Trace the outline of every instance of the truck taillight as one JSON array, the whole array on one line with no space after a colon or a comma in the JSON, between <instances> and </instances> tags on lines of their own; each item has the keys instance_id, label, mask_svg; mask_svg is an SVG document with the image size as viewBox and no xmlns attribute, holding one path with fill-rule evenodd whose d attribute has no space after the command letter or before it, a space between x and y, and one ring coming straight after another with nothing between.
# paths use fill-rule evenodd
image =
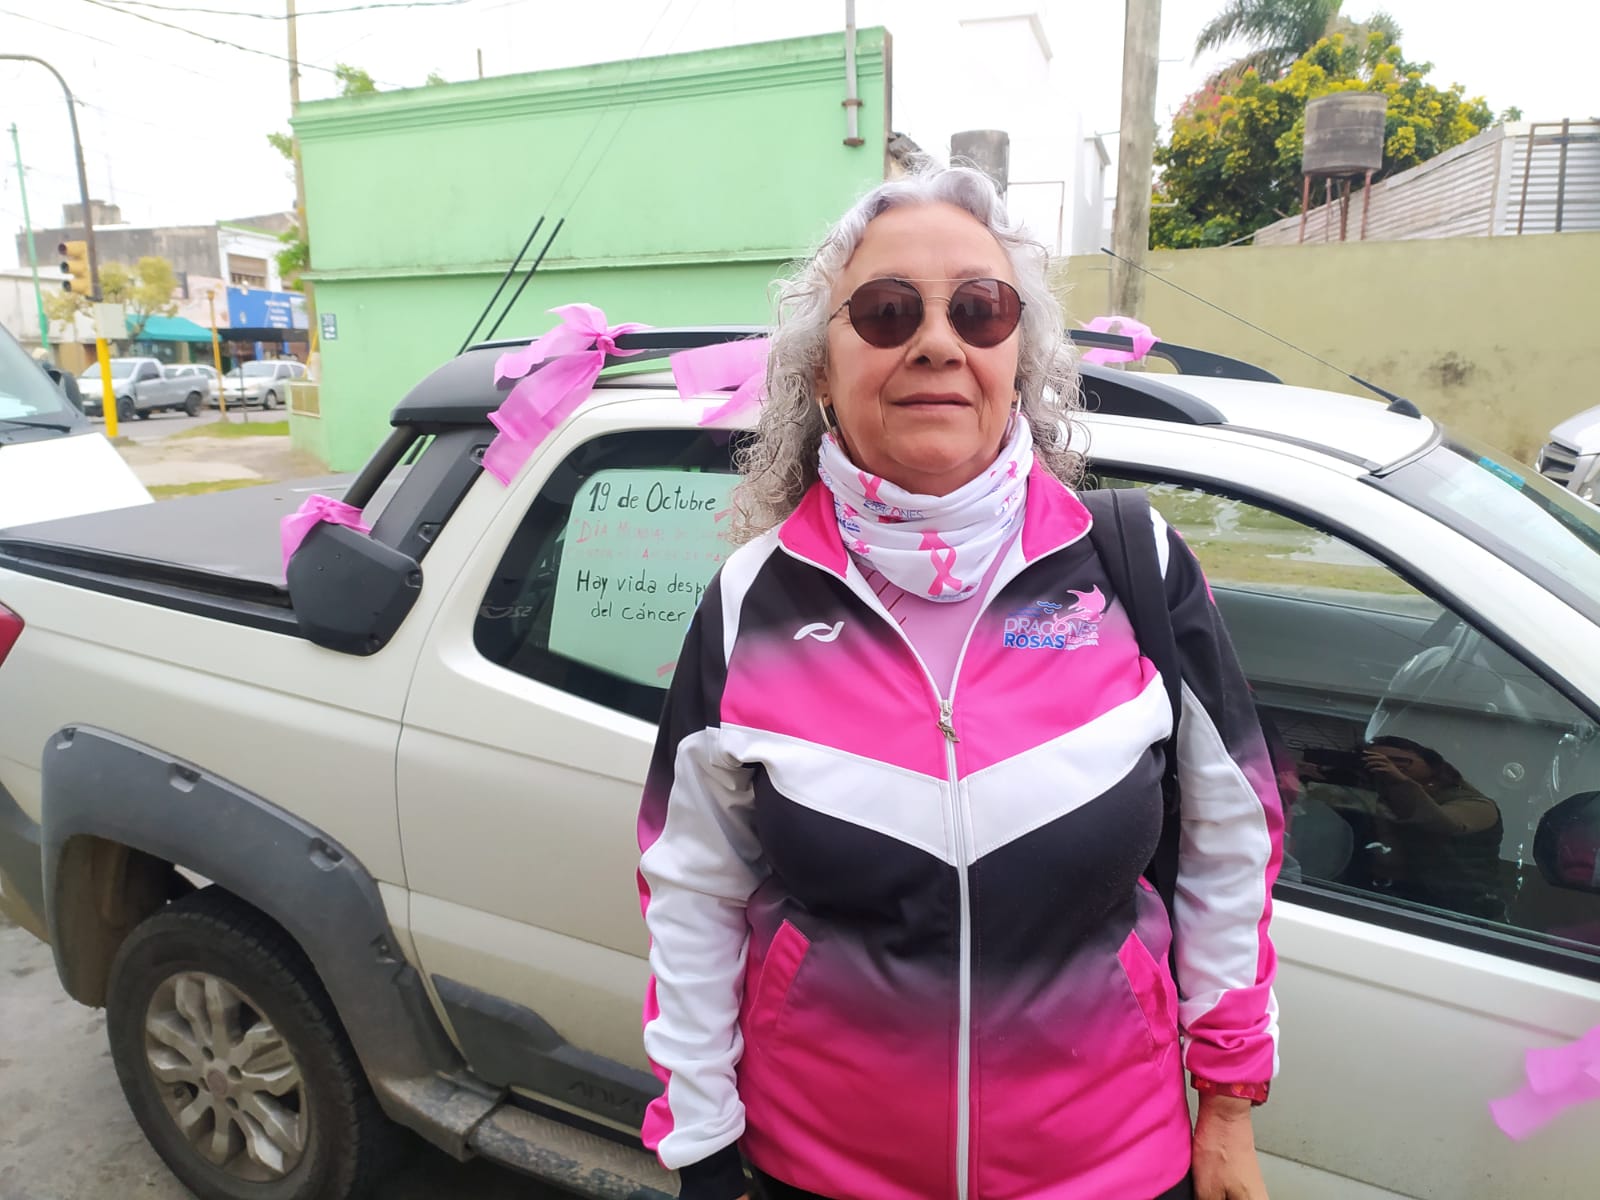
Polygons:
<instances>
[{"instance_id":1,"label":"truck taillight","mask_svg":"<svg viewBox=\"0 0 1600 1200\"><path fill-rule=\"evenodd\" d=\"M24 624L22 618L4 605L0 605L0 664L3 664L7 656L23 630Z\"/></svg>"}]
</instances>

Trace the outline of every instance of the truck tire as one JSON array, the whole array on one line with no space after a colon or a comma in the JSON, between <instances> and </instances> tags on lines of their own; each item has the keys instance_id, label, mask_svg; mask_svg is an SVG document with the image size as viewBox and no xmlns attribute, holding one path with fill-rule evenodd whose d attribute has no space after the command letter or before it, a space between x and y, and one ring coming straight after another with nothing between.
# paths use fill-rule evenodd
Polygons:
<instances>
[{"instance_id":1,"label":"truck tire","mask_svg":"<svg viewBox=\"0 0 1600 1200\"><path fill-rule=\"evenodd\" d=\"M201 407L201 396L198 392L189 394L182 407L184 413L189 417L194 417L199 414Z\"/></svg>"},{"instance_id":2,"label":"truck tire","mask_svg":"<svg viewBox=\"0 0 1600 1200\"><path fill-rule=\"evenodd\" d=\"M276 923L229 893L212 886L178 900L142 922L125 940L113 961L107 999L107 1023L112 1059L128 1104L149 1142L181 1182L203 1200L349 1200L365 1193L390 1170L401 1132L383 1116L329 998L301 949Z\"/></svg>"},{"instance_id":3,"label":"truck tire","mask_svg":"<svg viewBox=\"0 0 1600 1200\"><path fill-rule=\"evenodd\" d=\"M137 412L131 397L120 397L116 400L118 420L125 421L133 419Z\"/></svg>"},{"instance_id":4,"label":"truck tire","mask_svg":"<svg viewBox=\"0 0 1600 1200\"><path fill-rule=\"evenodd\" d=\"M264 409L270 410L274 410L279 407L279 403L277 393L273 390L269 390L264 393L262 404Z\"/></svg>"}]
</instances>

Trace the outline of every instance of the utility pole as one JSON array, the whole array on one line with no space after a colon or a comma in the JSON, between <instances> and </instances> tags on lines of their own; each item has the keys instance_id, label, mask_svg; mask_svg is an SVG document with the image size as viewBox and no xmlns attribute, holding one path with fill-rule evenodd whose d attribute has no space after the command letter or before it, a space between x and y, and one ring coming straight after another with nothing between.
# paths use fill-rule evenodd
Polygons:
<instances>
[{"instance_id":1,"label":"utility pole","mask_svg":"<svg viewBox=\"0 0 1600 1200\"><path fill-rule=\"evenodd\" d=\"M1143 267L1148 246L1153 154L1156 130L1155 100L1160 27L1160 0L1126 0L1126 5L1116 202L1114 212L1113 249L1135 266L1113 258L1111 281L1111 311L1117 315L1139 318L1143 294L1143 273L1135 267Z\"/></svg>"},{"instance_id":2,"label":"utility pole","mask_svg":"<svg viewBox=\"0 0 1600 1200\"><path fill-rule=\"evenodd\" d=\"M27 233L27 248L38 317L41 347L49 351L49 329L39 281L36 249L26 191L25 170L21 153L17 127L14 123L9 127L15 152L24 223Z\"/></svg>"},{"instance_id":3,"label":"utility pole","mask_svg":"<svg viewBox=\"0 0 1600 1200\"><path fill-rule=\"evenodd\" d=\"M313 284L305 276L311 268L311 263L301 151L297 133L291 123L291 140L296 192L296 215L301 239L306 248L306 258L302 271L301 286L307 314L309 347L313 352L317 347L317 321ZM289 80L291 107L291 121L298 111L300 72L298 62L295 0L286 0L286 21L288 42ZM308 365L316 375L321 374L314 362Z\"/></svg>"}]
</instances>

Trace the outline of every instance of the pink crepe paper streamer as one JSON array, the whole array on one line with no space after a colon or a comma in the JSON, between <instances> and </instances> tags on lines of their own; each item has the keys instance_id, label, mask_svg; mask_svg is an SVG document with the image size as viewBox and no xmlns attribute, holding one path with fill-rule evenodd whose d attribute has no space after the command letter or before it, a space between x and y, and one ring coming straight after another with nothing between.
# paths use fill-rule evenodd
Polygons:
<instances>
[{"instance_id":1,"label":"pink crepe paper streamer","mask_svg":"<svg viewBox=\"0 0 1600 1200\"><path fill-rule=\"evenodd\" d=\"M286 571L290 560L309 533L319 524L324 523L349 527L362 534L370 534L370 527L361 521L361 510L345 502L320 494L313 494L304 501L297 511L282 518L280 524L282 560Z\"/></svg>"},{"instance_id":2,"label":"pink crepe paper streamer","mask_svg":"<svg viewBox=\"0 0 1600 1200\"><path fill-rule=\"evenodd\" d=\"M1082 361L1099 365L1140 361L1159 340L1148 326L1132 318L1113 315L1096 318L1083 326L1087 331L1122 335L1131 338L1133 346L1132 351L1098 348L1090 349L1083 354Z\"/></svg>"},{"instance_id":3,"label":"pink crepe paper streamer","mask_svg":"<svg viewBox=\"0 0 1600 1200\"><path fill-rule=\"evenodd\" d=\"M735 414L759 402L765 378L769 338L753 338L699 347L674 354L668 359L681 398L690 399L731 388L734 392L725 402L701 415L698 424L706 425Z\"/></svg>"},{"instance_id":4,"label":"pink crepe paper streamer","mask_svg":"<svg viewBox=\"0 0 1600 1200\"><path fill-rule=\"evenodd\" d=\"M1528 1050L1525 1061L1527 1083L1516 1093L1489 1102L1491 1114L1501 1130L1514 1140L1522 1140L1546 1124L1567 1108L1586 1101L1600 1100L1600 1025L1576 1041L1562 1046Z\"/></svg>"},{"instance_id":5,"label":"pink crepe paper streamer","mask_svg":"<svg viewBox=\"0 0 1600 1200\"><path fill-rule=\"evenodd\" d=\"M588 397L608 355L621 357L637 353L616 348L616 337L648 327L634 322L608 326L604 313L594 305L569 304L548 310L562 318L560 324L525 347L499 356L493 371L496 386L509 379L521 380L488 419L499 431L484 454L483 468L503 484L509 484L537 447Z\"/></svg>"}]
</instances>

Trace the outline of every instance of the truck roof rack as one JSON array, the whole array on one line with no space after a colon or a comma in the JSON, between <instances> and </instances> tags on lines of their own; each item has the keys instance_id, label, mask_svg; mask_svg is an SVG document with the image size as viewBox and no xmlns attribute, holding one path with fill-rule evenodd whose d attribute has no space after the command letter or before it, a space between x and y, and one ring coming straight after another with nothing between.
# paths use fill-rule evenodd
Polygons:
<instances>
[{"instance_id":1,"label":"truck roof rack","mask_svg":"<svg viewBox=\"0 0 1600 1200\"><path fill-rule=\"evenodd\" d=\"M532 339L522 338L479 343L439 367L414 386L393 410L391 424L424 433L483 423L506 396L493 382L493 364L500 354L525 346ZM1188 395L1159 376L1085 364L1081 367L1087 411L1188 424L1220 424L1225 420L1215 407ZM768 331L761 326L707 326L651 329L618 336L617 347L637 353L607 359L607 367L666 358L682 350L762 336ZM1159 342L1148 353L1175 366L1181 374L1275 383L1282 381L1260 367L1198 349ZM1068 329L1068 337L1078 346L1127 350L1133 348L1130 337Z\"/></svg>"}]
</instances>

